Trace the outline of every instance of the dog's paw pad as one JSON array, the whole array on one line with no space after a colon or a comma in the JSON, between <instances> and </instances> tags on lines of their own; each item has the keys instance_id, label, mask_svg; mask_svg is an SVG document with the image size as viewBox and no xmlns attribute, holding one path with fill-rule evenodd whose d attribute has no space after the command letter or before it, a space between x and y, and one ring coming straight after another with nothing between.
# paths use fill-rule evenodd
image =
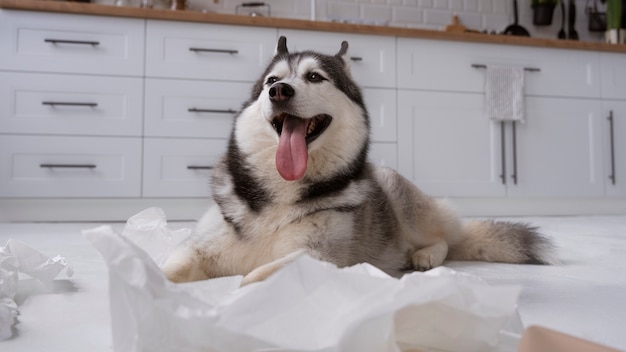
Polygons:
<instances>
[{"instance_id":1,"label":"dog's paw pad","mask_svg":"<svg viewBox=\"0 0 626 352\"><path fill-rule=\"evenodd\" d=\"M412 257L412 262L414 270L421 271L426 271L438 266L442 264L445 258L446 252L440 250L435 246L429 246L421 249L414 253Z\"/></svg>"}]
</instances>

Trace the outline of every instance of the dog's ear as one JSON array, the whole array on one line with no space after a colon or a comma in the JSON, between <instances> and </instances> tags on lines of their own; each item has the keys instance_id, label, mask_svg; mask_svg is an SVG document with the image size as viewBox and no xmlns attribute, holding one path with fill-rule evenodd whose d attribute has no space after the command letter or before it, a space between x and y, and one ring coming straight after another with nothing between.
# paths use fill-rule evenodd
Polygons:
<instances>
[{"instance_id":1,"label":"dog's ear","mask_svg":"<svg viewBox=\"0 0 626 352\"><path fill-rule=\"evenodd\" d=\"M341 47L337 54L335 56L343 58L345 61L349 45L347 41L343 41L341 44Z\"/></svg>"},{"instance_id":2,"label":"dog's ear","mask_svg":"<svg viewBox=\"0 0 626 352\"><path fill-rule=\"evenodd\" d=\"M348 55L348 51L349 45L347 41L343 41L341 44L341 48L340 49L335 56L336 57L341 58L344 63L344 69L346 73L350 76L351 74L350 69L351 59Z\"/></svg>"},{"instance_id":3,"label":"dog's ear","mask_svg":"<svg viewBox=\"0 0 626 352\"><path fill-rule=\"evenodd\" d=\"M288 51L286 41L287 41L285 36L280 36L278 40L277 46L274 54L276 55L274 56L279 55L288 54Z\"/></svg>"}]
</instances>

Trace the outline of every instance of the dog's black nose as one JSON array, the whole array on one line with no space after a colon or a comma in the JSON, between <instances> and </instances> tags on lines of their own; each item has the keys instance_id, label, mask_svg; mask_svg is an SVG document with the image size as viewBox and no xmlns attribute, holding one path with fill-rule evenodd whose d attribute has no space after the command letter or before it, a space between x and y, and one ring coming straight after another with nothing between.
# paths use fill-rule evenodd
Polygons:
<instances>
[{"instance_id":1,"label":"dog's black nose","mask_svg":"<svg viewBox=\"0 0 626 352\"><path fill-rule=\"evenodd\" d=\"M280 102L286 102L295 95L295 91L292 86L285 83L276 83L270 88L269 92L270 100L277 103Z\"/></svg>"}]
</instances>

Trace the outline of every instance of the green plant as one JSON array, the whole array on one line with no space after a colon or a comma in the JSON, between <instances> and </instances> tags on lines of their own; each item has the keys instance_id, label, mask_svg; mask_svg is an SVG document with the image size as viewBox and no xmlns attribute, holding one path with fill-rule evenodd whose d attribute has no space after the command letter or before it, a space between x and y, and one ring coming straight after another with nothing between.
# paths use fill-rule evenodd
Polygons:
<instances>
[{"instance_id":1,"label":"green plant","mask_svg":"<svg viewBox=\"0 0 626 352\"><path fill-rule=\"evenodd\" d=\"M621 28L622 22L621 24L622 18L621 20L622 12L622 0L606 0L607 6L606 10L607 14L607 29L616 29Z\"/></svg>"}]
</instances>

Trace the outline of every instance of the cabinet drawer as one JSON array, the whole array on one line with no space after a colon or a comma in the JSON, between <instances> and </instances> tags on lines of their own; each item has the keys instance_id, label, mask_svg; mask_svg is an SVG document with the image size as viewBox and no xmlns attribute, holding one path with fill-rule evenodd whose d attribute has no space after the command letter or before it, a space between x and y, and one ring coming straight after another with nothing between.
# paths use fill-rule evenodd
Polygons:
<instances>
[{"instance_id":1,"label":"cabinet drawer","mask_svg":"<svg viewBox=\"0 0 626 352\"><path fill-rule=\"evenodd\" d=\"M73 134L139 136L141 132L142 122L142 80L138 78L122 78L91 76L77 76L25 73L0 73L0 132L10 133Z\"/></svg>"},{"instance_id":2,"label":"cabinet drawer","mask_svg":"<svg viewBox=\"0 0 626 352\"><path fill-rule=\"evenodd\" d=\"M144 143L144 172L143 197L210 197L209 177L212 168L219 160L226 150L227 139L171 139L145 138Z\"/></svg>"},{"instance_id":3,"label":"cabinet drawer","mask_svg":"<svg viewBox=\"0 0 626 352\"><path fill-rule=\"evenodd\" d=\"M591 51L577 51L561 49L526 48L522 46L514 46L436 41L432 40L398 38L398 88L438 91L472 92L484 93L485 69L472 68L473 64L489 65L490 64L520 66L539 69L539 72L525 72L526 95L574 97L589 97L594 98L600 96L600 76L599 53Z\"/></svg>"},{"instance_id":4,"label":"cabinet drawer","mask_svg":"<svg viewBox=\"0 0 626 352\"><path fill-rule=\"evenodd\" d=\"M150 77L166 77L200 79L210 79L255 82L265 67L270 61L276 47L276 30L268 28L257 28L211 24L189 23L148 20L147 25L147 52L146 75Z\"/></svg>"},{"instance_id":5,"label":"cabinet drawer","mask_svg":"<svg viewBox=\"0 0 626 352\"><path fill-rule=\"evenodd\" d=\"M219 82L147 79L146 83L145 120L145 136L152 136L195 137L227 138L230 133L234 118L245 100L247 100L251 87L251 83Z\"/></svg>"},{"instance_id":6,"label":"cabinet drawer","mask_svg":"<svg viewBox=\"0 0 626 352\"><path fill-rule=\"evenodd\" d=\"M328 33L293 30L280 30L280 35L286 36L289 51L315 50L330 55L334 55L339 51L342 41L349 41L348 55L351 59L350 69L353 77L358 84L365 87L375 87L394 88L396 84L395 38L391 37L340 33Z\"/></svg>"},{"instance_id":7,"label":"cabinet drawer","mask_svg":"<svg viewBox=\"0 0 626 352\"><path fill-rule=\"evenodd\" d=\"M63 72L126 75L135 75L139 76L143 74L144 20L93 16L2 10L0 16L0 68L7 69L47 72Z\"/></svg>"},{"instance_id":8,"label":"cabinet drawer","mask_svg":"<svg viewBox=\"0 0 626 352\"><path fill-rule=\"evenodd\" d=\"M0 135L0 196L5 197L136 197L140 195L141 156L141 143L139 138L60 137L26 136L14 136Z\"/></svg>"}]
</instances>

